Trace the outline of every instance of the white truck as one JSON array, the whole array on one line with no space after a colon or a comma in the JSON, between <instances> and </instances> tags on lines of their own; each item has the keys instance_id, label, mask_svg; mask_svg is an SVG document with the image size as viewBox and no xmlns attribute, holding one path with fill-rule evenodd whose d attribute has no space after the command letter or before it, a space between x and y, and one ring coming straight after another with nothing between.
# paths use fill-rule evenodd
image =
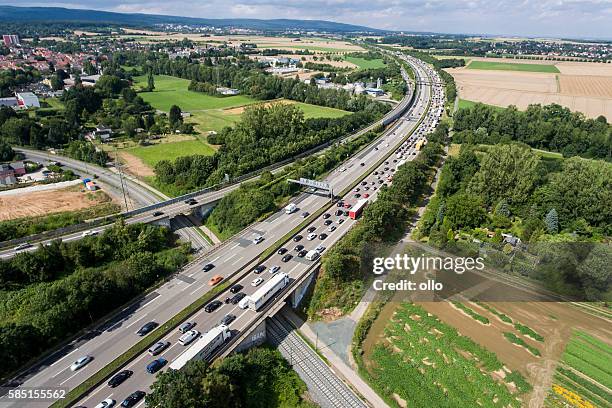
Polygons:
<instances>
[{"instance_id":1,"label":"white truck","mask_svg":"<svg viewBox=\"0 0 612 408\"><path fill-rule=\"evenodd\" d=\"M285 273L277 273L254 293L244 298L243 300L248 299L244 304L246 304L248 308L254 311L258 310L269 300L289 284L289 276Z\"/></svg>"},{"instance_id":2,"label":"white truck","mask_svg":"<svg viewBox=\"0 0 612 408\"><path fill-rule=\"evenodd\" d=\"M213 328L197 340L197 341L170 364L170 369L179 370L189 361L193 359L201 360L205 360L227 340L231 337L231 332L228 326L224 325L220 325Z\"/></svg>"},{"instance_id":3,"label":"white truck","mask_svg":"<svg viewBox=\"0 0 612 408\"><path fill-rule=\"evenodd\" d=\"M291 214L297 211L298 209L297 205L293 203L291 203L285 207L285 213L287 214Z\"/></svg>"}]
</instances>

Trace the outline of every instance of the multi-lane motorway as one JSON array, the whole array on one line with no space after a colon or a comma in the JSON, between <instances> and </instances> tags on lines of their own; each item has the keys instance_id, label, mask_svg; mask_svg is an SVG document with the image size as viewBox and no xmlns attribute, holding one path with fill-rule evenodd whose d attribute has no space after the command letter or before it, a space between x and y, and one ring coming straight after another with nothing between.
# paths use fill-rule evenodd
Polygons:
<instances>
[{"instance_id":1,"label":"multi-lane motorway","mask_svg":"<svg viewBox=\"0 0 612 408\"><path fill-rule=\"evenodd\" d=\"M301 213L306 212L314 213L330 200L323 195L303 193L293 201L301 209L295 214L278 213L262 222L256 223L234 238L187 267L178 275L142 300L96 330L45 361L17 380L24 387L50 388L61 387L72 389L142 339L134 333L146 322L153 321L160 324L167 321L210 289L207 283L210 277L217 274L227 278L242 270L250 270L259 264L257 260L261 252L302 222ZM433 87L428 85L417 87L414 104L398 122L389 128L379 140L342 165L326 179L339 192L368 172L372 172L359 187L360 191L351 191L343 200L353 205L357 200L356 193L374 200L381 185L390 181L396 165L393 160L410 160L417 156L414 147L417 139L423 137L433 121L439 104L431 101L442 100L440 87ZM319 245L330 246L349 230L354 221L343 215L335 215L336 207L332 207L328 219L319 218L299 233L305 238L297 242L291 241L285 246L294 258L284 263L278 253L263 262L268 266L277 265L293 278L300 276L312 263L296 256L295 245L304 245L305 249L313 249ZM146 391L155 378L143 369L152 358L146 353L131 361L125 368L134 372L132 377L113 390L105 384L95 389L82 400L80 404L91 407L108 397L120 401L137 389ZM230 326L236 336L249 325L256 316L255 312L240 309L233 305L224 305L212 313L207 313L202 309L190 318L196 325L196 329L203 333L217 324L227 313L237 316ZM186 349L177 342L179 335L173 331L164 340L170 341L170 346L162 354L170 363ZM247 273L238 283L244 286L243 293L250 294L257 289L250 284L257 276L267 280L271 275L265 270L262 274ZM410 59L418 78L431 78L436 74L423 64ZM72 372L69 367L72 362L84 355L92 356L93 360L77 372ZM306 229L314 226L316 234L327 233L327 237L322 240L318 237L310 242ZM377 169L371 168L381 157L399 150ZM251 240L255 234L265 237L262 243L256 244ZM416 131L409 140L402 143L403 136L412 131ZM216 266L206 273L202 269L209 262ZM418 121L424 116L423 122L417 129ZM329 232L331 225L337 228ZM323 224L327 221L331 221L329 226Z\"/></svg>"}]
</instances>

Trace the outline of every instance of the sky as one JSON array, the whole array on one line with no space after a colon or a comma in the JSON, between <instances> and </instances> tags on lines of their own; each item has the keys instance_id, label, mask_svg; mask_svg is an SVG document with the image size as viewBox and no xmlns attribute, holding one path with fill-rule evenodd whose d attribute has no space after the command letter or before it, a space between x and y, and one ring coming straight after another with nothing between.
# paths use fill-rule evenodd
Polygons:
<instances>
[{"instance_id":1,"label":"sky","mask_svg":"<svg viewBox=\"0 0 612 408\"><path fill-rule=\"evenodd\" d=\"M449 33L556 37L569 38L593 38L612 39L612 0L234 0L91 0L62 0L12 1L0 0L0 4L27 6L52 6L134 13L160 14L208 18L262 18L319 19L400 31L423 31Z\"/></svg>"}]
</instances>

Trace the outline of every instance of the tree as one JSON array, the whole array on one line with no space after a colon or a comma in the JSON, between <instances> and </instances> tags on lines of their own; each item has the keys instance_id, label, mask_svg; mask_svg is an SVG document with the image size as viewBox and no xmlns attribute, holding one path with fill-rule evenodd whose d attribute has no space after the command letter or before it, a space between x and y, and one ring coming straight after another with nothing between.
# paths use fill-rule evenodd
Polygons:
<instances>
[{"instance_id":1,"label":"tree","mask_svg":"<svg viewBox=\"0 0 612 408\"><path fill-rule=\"evenodd\" d=\"M8 161L12 160L15 155L15 153L11 146L7 143L3 141L0 141L0 162L4 161Z\"/></svg>"},{"instance_id":2,"label":"tree","mask_svg":"<svg viewBox=\"0 0 612 408\"><path fill-rule=\"evenodd\" d=\"M454 230L477 227L486 219L486 211L480 198L480 197L464 193L458 193L448 198L446 203L445 222L449 222L449 227Z\"/></svg>"},{"instance_id":3,"label":"tree","mask_svg":"<svg viewBox=\"0 0 612 408\"><path fill-rule=\"evenodd\" d=\"M553 208L547 214L545 218L545 224L547 229L549 233L553 234L557 234L559 226L558 217L557 211Z\"/></svg>"},{"instance_id":4,"label":"tree","mask_svg":"<svg viewBox=\"0 0 612 408\"><path fill-rule=\"evenodd\" d=\"M508 217L510 216L510 212L507 200L505 199L501 199L496 206L494 212L495 215L500 215L504 217Z\"/></svg>"},{"instance_id":5,"label":"tree","mask_svg":"<svg viewBox=\"0 0 612 408\"><path fill-rule=\"evenodd\" d=\"M169 117L168 117L170 125L173 128L177 128L182 122L183 121L181 113L181 108L176 105L172 105L169 112Z\"/></svg>"},{"instance_id":6,"label":"tree","mask_svg":"<svg viewBox=\"0 0 612 408\"><path fill-rule=\"evenodd\" d=\"M148 70L147 83L147 90L150 92L152 92L155 88L153 70L151 69Z\"/></svg>"}]
</instances>

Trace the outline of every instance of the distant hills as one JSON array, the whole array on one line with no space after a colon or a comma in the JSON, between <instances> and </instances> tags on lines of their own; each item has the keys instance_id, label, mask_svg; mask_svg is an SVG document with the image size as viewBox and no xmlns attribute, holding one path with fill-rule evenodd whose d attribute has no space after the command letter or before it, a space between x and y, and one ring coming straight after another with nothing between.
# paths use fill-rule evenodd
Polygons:
<instances>
[{"instance_id":1,"label":"distant hills","mask_svg":"<svg viewBox=\"0 0 612 408\"><path fill-rule=\"evenodd\" d=\"M133 26L151 26L157 24L183 24L209 26L228 28L228 27L269 31L300 30L307 30L343 33L352 32L382 32L382 30L362 26L319 20L271 19L273 20L231 18L221 19L198 18L175 16L155 15L135 13L119 13L94 10L74 9L55 7L20 7L0 5L0 22L48 22L59 23L63 22L78 23L98 23L121 24Z\"/></svg>"}]
</instances>

